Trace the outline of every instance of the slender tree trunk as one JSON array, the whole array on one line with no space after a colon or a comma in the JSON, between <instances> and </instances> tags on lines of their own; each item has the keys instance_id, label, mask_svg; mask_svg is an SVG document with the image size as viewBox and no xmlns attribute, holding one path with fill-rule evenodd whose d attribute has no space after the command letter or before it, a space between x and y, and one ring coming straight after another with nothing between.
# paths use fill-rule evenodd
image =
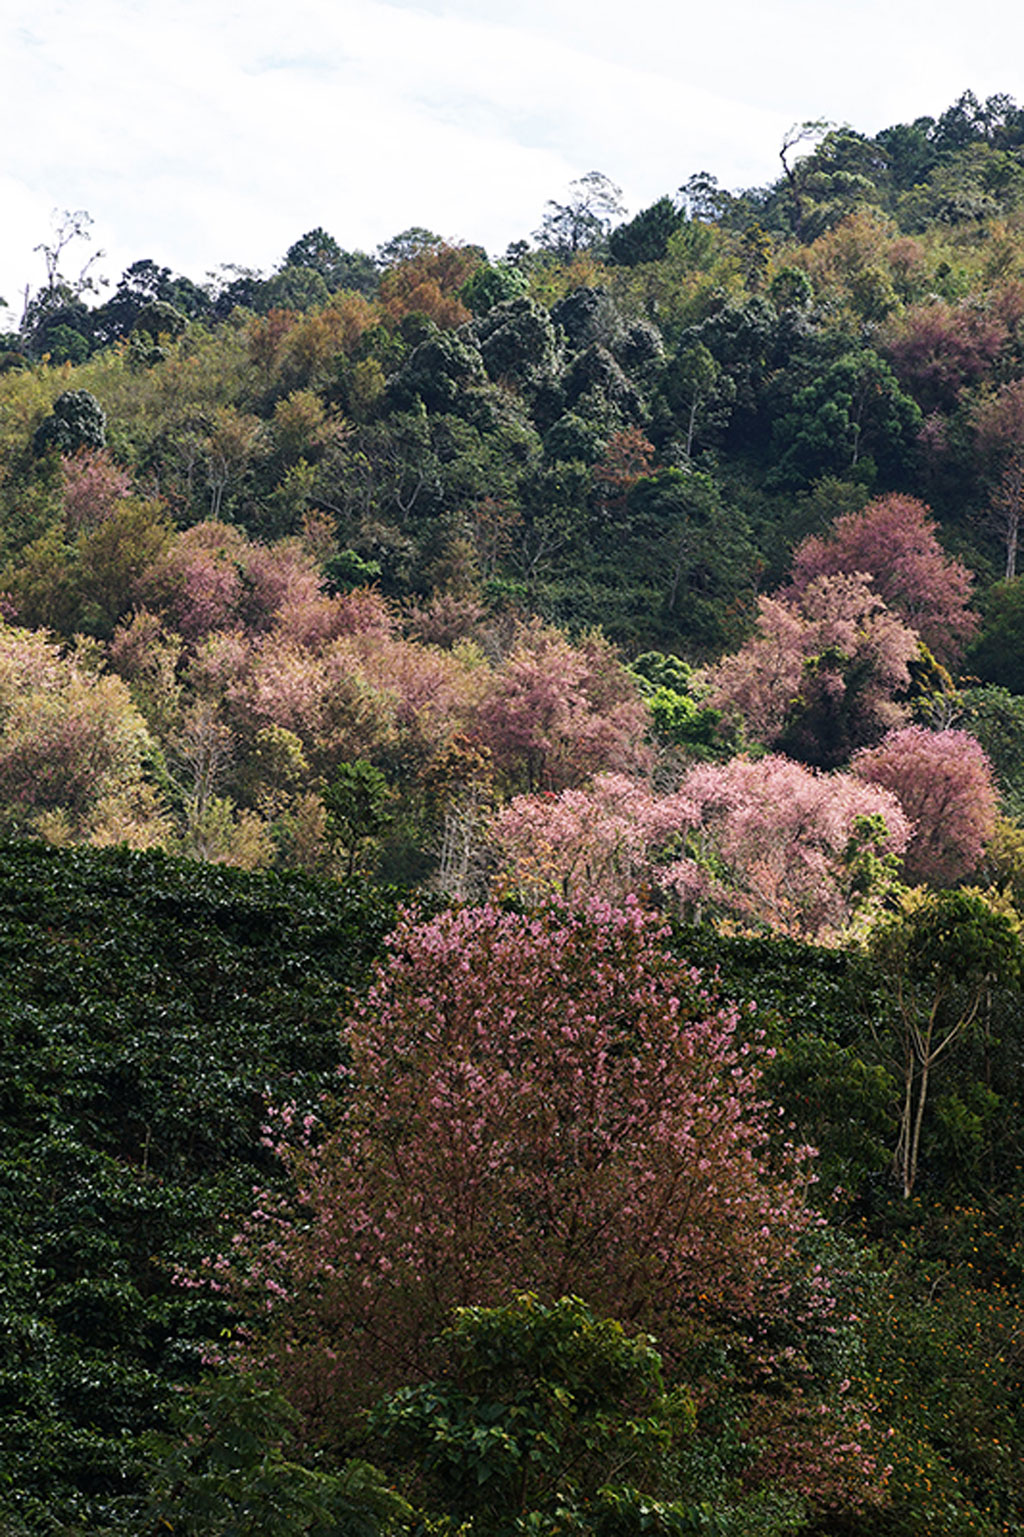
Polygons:
<instances>
[{"instance_id":1,"label":"slender tree trunk","mask_svg":"<svg viewBox=\"0 0 1024 1537\"><path fill-rule=\"evenodd\" d=\"M692 444L695 428L695 421L700 398L699 392L695 390L692 398L687 430L685 450L688 457L691 455Z\"/></svg>"},{"instance_id":2,"label":"slender tree trunk","mask_svg":"<svg viewBox=\"0 0 1024 1537\"><path fill-rule=\"evenodd\" d=\"M1007 533L1007 553L1005 578L1007 582L1015 580L1018 548L1020 517L1020 509L1010 516Z\"/></svg>"},{"instance_id":3,"label":"slender tree trunk","mask_svg":"<svg viewBox=\"0 0 1024 1537\"><path fill-rule=\"evenodd\" d=\"M921 1072L917 1106L909 1152L907 1172L904 1182L904 1198L908 1200L912 1193L916 1179L921 1129L927 1094L930 1058L926 1055L921 1065Z\"/></svg>"},{"instance_id":4,"label":"slender tree trunk","mask_svg":"<svg viewBox=\"0 0 1024 1537\"><path fill-rule=\"evenodd\" d=\"M900 1128L894 1156L894 1174L900 1179L905 1199L908 1195L909 1169L913 1119L913 1088L915 1069L915 1060L912 1052L908 1049L905 1065L905 1089L903 1106L900 1118Z\"/></svg>"}]
</instances>

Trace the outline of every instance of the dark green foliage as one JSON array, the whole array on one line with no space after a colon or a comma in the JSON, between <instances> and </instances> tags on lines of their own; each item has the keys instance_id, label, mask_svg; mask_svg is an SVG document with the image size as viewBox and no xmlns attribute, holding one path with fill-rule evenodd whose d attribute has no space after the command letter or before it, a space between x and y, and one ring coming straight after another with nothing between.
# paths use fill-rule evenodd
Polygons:
<instances>
[{"instance_id":1,"label":"dark green foliage","mask_svg":"<svg viewBox=\"0 0 1024 1537\"><path fill-rule=\"evenodd\" d=\"M187 325L187 317L165 300L155 300L142 308L135 323L134 332L143 337L149 337L155 344L162 337L174 339L181 335Z\"/></svg>"},{"instance_id":2,"label":"dark green foliage","mask_svg":"<svg viewBox=\"0 0 1024 1537\"><path fill-rule=\"evenodd\" d=\"M551 308L551 319L554 325L561 327L571 348L575 351L582 351L595 343L607 346L613 341L621 326L621 319L614 304L603 287L582 287L574 290Z\"/></svg>"},{"instance_id":3,"label":"dark green foliage","mask_svg":"<svg viewBox=\"0 0 1024 1537\"><path fill-rule=\"evenodd\" d=\"M612 260L621 265L630 266L661 260L667 252L669 240L685 220L685 215L668 196L664 196L630 220L613 230L608 241L609 254Z\"/></svg>"},{"instance_id":4,"label":"dark green foliage","mask_svg":"<svg viewBox=\"0 0 1024 1537\"><path fill-rule=\"evenodd\" d=\"M702 473L665 469L639 479L629 494L624 529L609 530L609 543L615 534L629 538L641 559L645 576L658 590L665 626L693 656L706 656L741 638L752 608L758 564L747 521L737 508L724 504L712 478Z\"/></svg>"},{"instance_id":5,"label":"dark green foliage","mask_svg":"<svg viewBox=\"0 0 1024 1537\"><path fill-rule=\"evenodd\" d=\"M1024 696L992 684L963 690L963 726L977 737L992 764L1003 808L1008 815L1019 819L1024 813Z\"/></svg>"},{"instance_id":6,"label":"dark green foliage","mask_svg":"<svg viewBox=\"0 0 1024 1537\"><path fill-rule=\"evenodd\" d=\"M546 1306L527 1293L506 1306L461 1308L437 1343L443 1370L439 1380L397 1391L381 1402L369 1417L370 1435L381 1440L387 1456L410 1468L410 1497L457 1520L469 1518L478 1537L537 1531L608 1535L622 1530L684 1535L705 1530L701 1510L658 1498L675 1443L692 1431L695 1412L684 1393L665 1395L660 1358L645 1336L630 1338L616 1321L598 1320L582 1300L569 1296ZM645 1506L650 1520L631 1527Z\"/></svg>"},{"instance_id":7,"label":"dark green foliage","mask_svg":"<svg viewBox=\"0 0 1024 1537\"><path fill-rule=\"evenodd\" d=\"M870 956L883 981L888 983L896 1004L886 1022L891 1041L888 1054L897 1074L902 1071L905 1087L898 1140L894 1154L894 1169L901 1179L905 1198L910 1196L916 1183L932 1075L940 1067L948 1074L959 1049L973 1037L990 1035L994 998L1009 991L1017 996L1024 971L1024 949L1009 917L996 911L980 896L970 891L946 890L930 893L924 901L880 927L871 935ZM967 1131L968 1106L961 1101L962 1116L950 1105L951 1132ZM995 1109L976 1104L975 1112Z\"/></svg>"},{"instance_id":8,"label":"dark green foliage","mask_svg":"<svg viewBox=\"0 0 1024 1537\"><path fill-rule=\"evenodd\" d=\"M153 1437L148 1449L154 1460L142 1529L188 1537L296 1537L376 1537L407 1530L410 1506L385 1483L384 1476L364 1461L349 1460L338 1470L304 1461L294 1438L297 1416L277 1389L230 1374L205 1380L180 1394L174 1405L170 1434ZM140 1530L138 1517L130 1517L122 1529L134 1535Z\"/></svg>"},{"instance_id":9,"label":"dark green foliage","mask_svg":"<svg viewBox=\"0 0 1024 1537\"><path fill-rule=\"evenodd\" d=\"M1024 694L1024 578L995 583L987 595L984 605L983 627L978 637L968 649L964 665L984 683L995 685L1016 695Z\"/></svg>"},{"instance_id":10,"label":"dark green foliage","mask_svg":"<svg viewBox=\"0 0 1024 1537\"><path fill-rule=\"evenodd\" d=\"M391 795L384 773L368 761L362 759L340 764L323 794L329 837L346 855L348 876L353 874L361 850L366 844L376 841L393 817L388 805Z\"/></svg>"},{"instance_id":11,"label":"dark green foliage","mask_svg":"<svg viewBox=\"0 0 1024 1537\"><path fill-rule=\"evenodd\" d=\"M389 396L396 409L410 409L419 398L428 411L446 412L457 409L465 391L484 382L485 374L480 354L470 338L451 331L442 331L429 322L429 328L399 373L390 383Z\"/></svg>"},{"instance_id":12,"label":"dark green foliage","mask_svg":"<svg viewBox=\"0 0 1024 1537\"><path fill-rule=\"evenodd\" d=\"M304 312L321 307L327 301L330 291L324 279L316 269L308 266L286 266L261 285L257 295L255 306L260 313L267 314L273 309L288 309Z\"/></svg>"},{"instance_id":13,"label":"dark green foliage","mask_svg":"<svg viewBox=\"0 0 1024 1537\"><path fill-rule=\"evenodd\" d=\"M473 332L488 375L493 382L504 383L519 389L534 390L554 381L560 365L560 349L553 321L544 308L527 297L515 297L498 302L473 323Z\"/></svg>"},{"instance_id":14,"label":"dark green foliage","mask_svg":"<svg viewBox=\"0 0 1024 1537\"><path fill-rule=\"evenodd\" d=\"M251 1185L272 1175L260 1139L266 1101L309 1105L335 1086L338 1013L351 985L360 980L392 918L385 896L296 877L257 876L127 851L60 851L29 844L5 845L0 863L0 1107L6 1132L0 1157L0 1334L0 1415L5 1421L5 1501L27 1521L99 1519L112 1501L134 1496L146 1456L138 1437L163 1420L170 1386L196 1373L204 1346L228 1320L216 1297L174 1287L172 1273L218 1244L250 1199Z\"/></svg>"},{"instance_id":15,"label":"dark green foliage","mask_svg":"<svg viewBox=\"0 0 1024 1537\"><path fill-rule=\"evenodd\" d=\"M527 281L523 274L514 267L506 264L493 265L482 263L462 287L458 295L475 316L484 316L497 305L525 295L528 287Z\"/></svg>"},{"instance_id":16,"label":"dark green foliage","mask_svg":"<svg viewBox=\"0 0 1024 1537\"><path fill-rule=\"evenodd\" d=\"M186 320L210 318L214 307L209 293L189 278L172 276L171 270L149 259L133 262L121 276L115 294L92 313L96 342L103 345L128 337L146 309L155 304L168 305Z\"/></svg>"},{"instance_id":17,"label":"dark green foliage","mask_svg":"<svg viewBox=\"0 0 1024 1537\"><path fill-rule=\"evenodd\" d=\"M610 351L596 341L582 351L569 368L564 383L565 396L568 404L579 408L584 397L601 405L617 419L616 425L624 425L640 420L643 414L643 404L638 392Z\"/></svg>"},{"instance_id":18,"label":"dark green foliage","mask_svg":"<svg viewBox=\"0 0 1024 1537\"><path fill-rule=\"evenodd\" d=\"M83 362L90 353L89 339L78 329L61 322L47 325L44 344L52 362L57 363L69 362L75 364Z\"/></svg>"},{"instance_id":19,"label":"dark green foliage","mask_svg":"<svg viewBox=\"0 0 1024 1537\"><path fill-rule=\"evenodd\" d=\"M55 401L50 415L44 419L35 434L33 442L36 453L41 454L55 448L62 454L72 454L81 449L99 449L104 447L106 422L104 411L94 396L86 390L70 390L62 393Z\"/></svg>"},{"instance_id":20,"label":"dark green foliage","mask_svg":"<svg viewBox=\"0 0 1024 1537\"><path fill-rule=\"evenodd\" d=\"M80 297L65 287L58 287L53 293L37 295L27 306L21 329L21 340L26 350L36 361L47 354L52 362L81 362L93 349L101 332L96 311L90 310Z\"/></svg>"},{"instance_id":21,"label":"dark green foliage","mask_svg":"<svg viewBox=\"0 0 1024 1537\"><path fill-rule=\"evenodd\" d=\"M805 379L794 378L791 397L778 402L779 413L772 429L776 463L768 478L768 485L789 489L805 487L821 477L831 475L861 479L870 486L877 474L890 485L907 463L921 424L921 413L912 399L902 392L890 367L874 353L865 349L846 353Z\"/></svg>"},{"instance_id":22,"label":"dark green foliage","mask_svg":"<svg viewBox=\"0 0 1024 1537\"><path fill-rule=\"evenodd\" d=\"M855 1375L894 1429L886 1455L892 1466L889 1507L865 1523L835 1528L862 1537L913 1537L926 1530L989 1537L1020 1530L1024 1504L1020 1439L1024 1430L1021 1362L1017 1343L1022 1329L1019 1202L943 1202L914 1200L874 1220L861 1238L882 1234L863 1273L864 1353Z\"/></svg>"},{"instance_id":23,"label":"dark green foliage","mask_svg":"<svg viewBox=\"0 0 1024 1537\"><path fill-rule=\"evenodd\" d=\"M375 291L379 277L379 269L375 260L365 252L343 250L335 239L322 228L318 227L305 234L288 249L281 269L307 268L321 277L331 293L341 289L370 294Z\"/></svg>"}]
</instances>

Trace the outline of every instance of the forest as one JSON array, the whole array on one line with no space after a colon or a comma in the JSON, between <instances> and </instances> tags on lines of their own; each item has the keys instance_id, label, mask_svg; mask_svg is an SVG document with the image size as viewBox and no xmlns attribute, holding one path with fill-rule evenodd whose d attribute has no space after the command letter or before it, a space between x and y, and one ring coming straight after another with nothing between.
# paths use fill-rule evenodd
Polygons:
<instances>
[{"instance_id":1,"label":"forest","mask_svg":"<svg viewBox=\"0 0 1024 1537\"><path fill-rule=\"evenodd\" d=\"M1024 1532L1024 576L1024 107L967 92L944 112L868 136L829 121L794 126L772 185L729 192L703 171L628 219L621 190L598 170L579 177L503 255L414 226L367 253L318 228L299 235L271 274L234 264L195 282L146 257L104 286L85 210L59 216L0 355L0 1368L1 1537L634 1537L967 1537Z\"/></svg>"}]
</instances>

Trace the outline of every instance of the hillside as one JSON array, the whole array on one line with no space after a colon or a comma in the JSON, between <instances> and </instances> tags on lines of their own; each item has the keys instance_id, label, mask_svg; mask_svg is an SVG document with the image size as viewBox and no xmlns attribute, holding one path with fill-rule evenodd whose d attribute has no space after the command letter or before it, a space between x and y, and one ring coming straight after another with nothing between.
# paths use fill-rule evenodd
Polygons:
<instances>
[{"instance_id":1,"label":"hillside","mask_svg":"<svg viewBox=\"0 0 1024 1537\"><path fill-rule=\"evenodd\" d=\"M1024 968L1024 591L1017 546L1024 501L1024 108L966 94L945 112L866 137L847 125L801 124L772 186L728 192L702 173L623 224L615 187L594 171L502 258L412 227L370 254L309 230L268 276L237 266L202 287L142 258L102 302L75 276L75 219L60 229L17 333L0 338L0 1034L3 1057L0 1529L11 1537L265 1532L431 1537L633 1533L854 1537L1024 1531L1021 991Z\"/></svg>"},{"instance_id":2,"label":"hillside","mask_svg":"<svg viewBox=\"0 0 1024 1537\"><path fill-rule=\"evenodd\" d=\"M1017 531L1021 506L1018 421L1024 381L1020 112L1008 97L979 104L968 94L942 115L865 139L852 129L806 125L774 186L730 195L700 175L626 224L614 225L615 191L596 172L501 260L412 228L373 254L346 251L322 229L298 238L275 273L200 288L146 258L125 271L112 298L91 307L74 285L73 224L50 250L49 277L0 355L0 578L10 690L0 754L0 812L9 831L31 830L57 842L122 841L245 865L328 869L353 857L324 796L340 766L365 759L384 776L389 808L382 869L413 882L443 868L464 806L641 767L649 665L637 685L594 651L596 625L626 663L657 652L699 669L675 674L676 724L655 742L717 752L766 746L816 767L839 768L893 725L967 726L997 764L1004 809L1013 811L1019 755ZM913 635L890 638L867 716L855 722L778 718L705 671L773 627L766 596L797 604L809 579L859 571L872 578L871 598L828 586L795 618L815 626L792 654L796 675L842 625L883 604ZM525 657L550 680L547 709L573 725L502 721L515 667ZM64 705L48 725L25 723L39 678L60 678ZM618 724L600 748L578 750L587 710L607 716L614 700ZM860 665L847 650L827 689L848 694ZM62 659L14 636L16 628L52 636ZM700 723L679 737L678 709ZM849 532L867 508L872 534ZM725 709L718 730L700 706Z\"/></svg>"}]
</instances>

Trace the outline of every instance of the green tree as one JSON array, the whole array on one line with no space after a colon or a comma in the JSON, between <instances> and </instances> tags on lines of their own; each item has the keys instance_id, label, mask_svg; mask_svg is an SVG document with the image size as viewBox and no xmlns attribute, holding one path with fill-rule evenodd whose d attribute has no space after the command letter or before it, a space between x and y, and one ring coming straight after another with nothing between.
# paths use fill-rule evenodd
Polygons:
<instances>
[{"instance_id":1,"label":"green tree","mask_svg":"<svg viewBox=\"0 0 1024 1537\"><path fill-rule=\"evenodd\" d=\"M990 760L996 779L1001 804L1007 814L1017 818L1024 814L1024 697L993 684L965 689L961 695L964 725L978 740Z\"/></svg>"},{"instance_id":2,"label":"green tree","mask_svg":"<svg viewBox=\"0 0 1024 1537\"><path fill-rule=\"evenodd\" d=\"M410 1496L456 1521L468 1518L477 1537L503 1537L510 1533L611 1534L627 1509L635 1520L642 1504L646 1519L632 1530L676 1536L706 1531L706 1512L663 1498L674 1446L693 1429L694 1411L684 1392L664 1393L659 1356L646 1336L629 1337L617 1322L597 1318L584 1302L570 1295L546 1306L528 1292L503 1307L461 1307L437 1342L443 1372L438 1380L400 1390L386 1397L369 1415L371 1435L382 1437L386 1456L398 1459L411 1472Z\"/></svg>"},{"instance_id":3,"label":"green tree","mask_svg":"<svg viewBox=\"0 0 1024 1537\"><path fill-rule=\"evenodd\" d=\"M947 1058L953 1046L976 1026L988 993L998 983L1017 980L1021 974L1024 953L1009 918L995 911L982 897L963 891L936 892L877 930L869 947L875 963L889 980L894 1002L895 1054L903 1083L903 1100L893 1166L905 1199L913 1194L918 1175L921 1134L933 1073Z\"/></svg>"},{"instance_id":4,"label":"green tree","mask_svg":"<svg viewBox=\"0 0 1024 1537\"><path fill-rule=\"evenodd\" d=\"M320 226L305 234L288 249L282 267L305 267L317 272L331 288L332 276L344 254L337 241Z\"/></svg>"},{"instance_id":5,"label":"green tree","mask_svg":"<svg viewBox=\"0 0 1024 1537\"><path fill-rule=\"evenodd\" d=\"M351 879L361 853L365 853L366 846L378 838L392 819L389 803L391 795L383 772L365 759L340 764L322 796L327 815L329 836L345 855L347 876Z\"/></svg>"},{"instance_id":6,"label":"green tree","mask_svg":"<svg viewBox=\"0 0 1024 1537\"><path fill-rule=\"evenodd\" d=\"M302 313L324 306L331 294L325 280L315 268L307 266L286 266L263 283L258 292L256 306L260 313L267 314L273 309L291 309Z\"/></svg>"},{"instance_id":7,"label":"green tree","mask_svg":"<svg viewBox=\"0 0 1024 1537\"><path fill-rule=\"evenodd\" d=\"M1024 578L1018 577L1013 580L996 582L989 590L983 602L983 622L980 634L968 649L965 660L967 667L986 684L995 685L1018 695L1024 695Z\"/></svg>"},{"instance_id":8,"label":"green tree","mask_svg":"<svg viewBox=\"0 0 1024 1537\"><path fill-rule=\"evenodd\" d=\"M613 230L607 242L610 258L619 265L634 266L642 263L659 261L666 255L669 240L685 221L685 213L676 206L670 197L664 196L632 219Z\"/></svg>"},{"instance_id":9,"label":"green tree","mask_svg":"<svg viewBox=\"0 0 1024 1537\"><path fill-rule=\"evenodd\" d=\"M666 370L662 387L665 398L677 421L686 455L691 456L695 440L706 429L723 426L728 419L735 396L735 385L703 343L697 341L679 349Z\"/></svg>"},{"instance_id":10,"label":"green tree","mask_svg":"<svg viewBox=\"0 0 1024 1537\"><path fill-rule=\"evenodd\" d=\"M524 296L528 290L528 282L524 275L515 267L505 263L494 264L482 263L463 286L459 296L476 317L486 314L496 305Z\"/></svg>"},{"instance_id":11,"label":"green tree","mask_svg":"<svg viewBox=\"0 0 1024 1537\"><path fill-rule=\"evenodd\" d=\"M852 348L828 363L793 368L788 400L785 379L775 387L783 396L772 430L774 465L767 480L776 489L797 489L824 475L863 478L870 484L877 472L889 480L907 463L922 423L921 412L911 397L903 392L889 365L872 350Z\"/></svg>"},{"instance_id":12,"label":"green tree","mask_svg":"<svg viewBox=\"0 0 1024 1537\"><path fill-rule=\"evenodd\" d=\"M97 398L87 390L76 389L63 392L55 400L50 415L41 423L34 436L33 445L38 455L56 448L62 455L71 455L83 448L103 449L106 439L106 416Z\"/></svg>"},{"instance_id":13,"label":"green tree","mask_svg":"<svg viewBox=\"0 0 1024 1537\"><path fill-rule=\"evenodd\" d=\"M383 1474L364 1462L350 1459L338 1470L310 1465L295 1442L298 1417L277 1389L231 1374L209 1377L179 1396L169 1433L150 1438L154 1461L144 1527L133 1512L124 1530L133 1535L152 1532L172 1537L312 1537L379 1537L408 1530L409 1505L386 1484ZM118 1537L119 1524L108 1537Z\"/></svg>"},{"instance_id":14,"label":"green tree","mask_svg":"<svg viewBox=\"0 0 1024 1537\"><path fill-rule=\"evenodd\" d=\"M720 648L740 634L753 601L758 562L746 519L740 510L724 503L716 483L706 474L667 468L638 480L629 495L623 528L609 531L609 537L628 537L654 577L666 621L676 630L682 642L700 655Z\"/></svg>"}]
</instances>

